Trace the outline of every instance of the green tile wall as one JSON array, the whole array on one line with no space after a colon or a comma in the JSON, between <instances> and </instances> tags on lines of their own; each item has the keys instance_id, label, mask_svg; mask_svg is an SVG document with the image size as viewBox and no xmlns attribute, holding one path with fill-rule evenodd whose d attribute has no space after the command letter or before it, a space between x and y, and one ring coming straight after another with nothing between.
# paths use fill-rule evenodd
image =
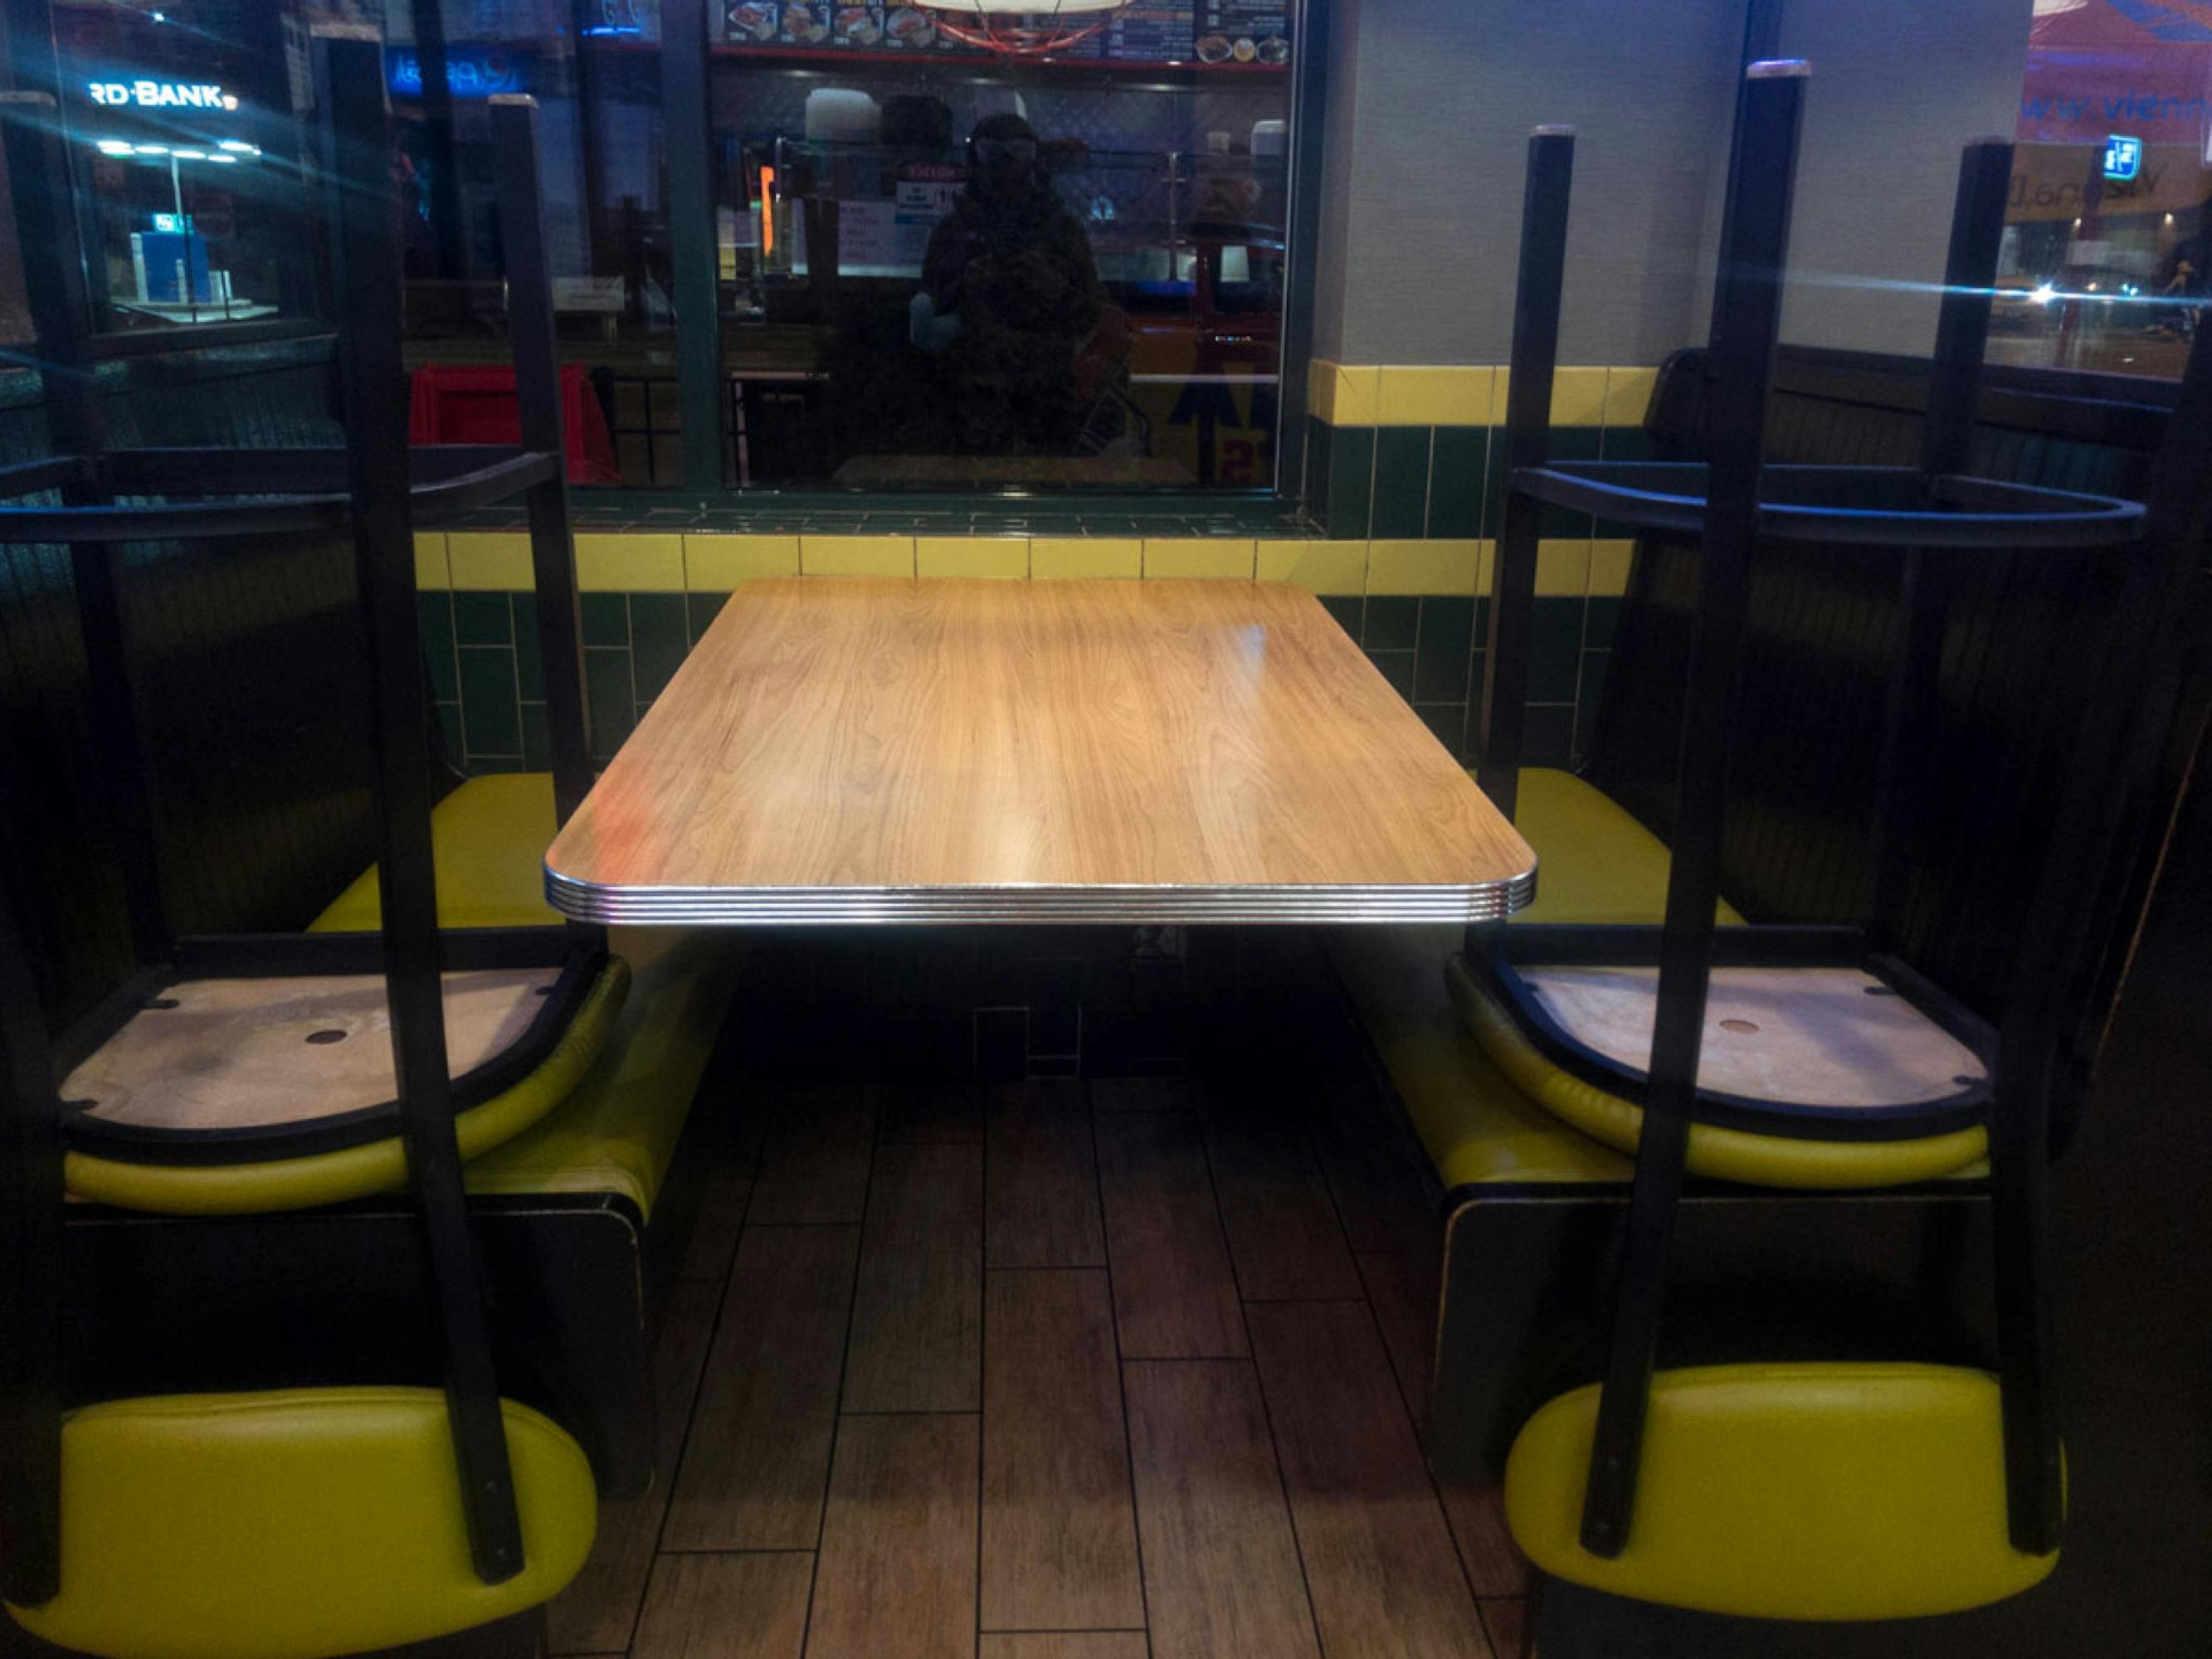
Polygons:
<instances>
[{"instance_id":1,"label":"green tile wall","mask_svg":"<svg viewBox=\"0 0 2212 1659\"><path fill-rule=\"evenodd\" d=\"M1368 534L1377 538L1412 539L1426 536L1433 428L1389 427L1376 429L1372 436L1373 452Z\"/></svg>"},{"instance_id":2,"label":"green tile wall","mask_svg":"<svg viewBox=\"0 0 2212 1659\"><path fill-rule=\"evenodd\" d=\"M527 592L434 592L421 595L426 653L442 741L453 764L471 774L550 768L550 743L537 642L534 596ZM1470 596L1325 596L1321 602L1453 753L1470 760L1476 755L1487 601ZM727 599L724 594L635 592L581 595L586 685L595 759L604 765L635 727ZM1532 764L1566 765L1585 755L1621 600L1544 596L1534 601L1528 752Z\"/></svg>"},{"instance_id":3,"label":"green tile wall","mask_svg":"<svg viewBox=\"0 0 2212 1659\"><path fill-rule=\"evenodd\" d=\"M1378 669L1453 752L1471 762L1480 755L1480 699L1486 660L1486 599L1373 595L1323 601ZM1531 684L1526 744L1528 763L1555 767L1578 763L1585 755L1609 655L1610 629L1619 605L1601 611L1581 597L1538 597L1532 627ZM1605 632L1592 633L1593 618L1601 621Z\"/></svg>"},{"instance_id":4,"label":"green tile wall","mask_svg":"<svg viewBox=\"0 0 2212 1659\"><path fill-rule=\"evenodd\" d=\"M1491 429L1484 427L1441 427L1425 429L1431 434L1430 471L1426 497L1426 536L1444 538L1469 538L1481 536Z\"/></svg>"},{"instance_id":5,"label":"green tile wall","mask_svg":"<svg viewBox=\"0 0 2212 1659\"><path fill-rule=\"evenodd\" d=\"M1309 507L1330 538L1389 539L1493 538L1502 516L1505 452L1503 427L1334 427L1309 417ZM1559 427L1551 429L1552 454L1561 460L1634 460L1651 458L1650 440L1639 426ZM1620 529L1595 524L1589 515L1547 506L1539 534L1548 539L1622 536Z\"/></svg>"},{"instance_id":6,"label":"green tile wall","mask_svg":"<svg viewBox=\"0 0 2212 1659\"><path fill-rule=\"evenodd\" d=\"M430 592L420 596L428 672L436 704L441 737L452 763L468 774L549 769L550 752L533 594L520 592ZM592 725L594 759L608 761L670 679L726 596L641 592L581 595L586 699Z\"/></svg>"}]
</instances>

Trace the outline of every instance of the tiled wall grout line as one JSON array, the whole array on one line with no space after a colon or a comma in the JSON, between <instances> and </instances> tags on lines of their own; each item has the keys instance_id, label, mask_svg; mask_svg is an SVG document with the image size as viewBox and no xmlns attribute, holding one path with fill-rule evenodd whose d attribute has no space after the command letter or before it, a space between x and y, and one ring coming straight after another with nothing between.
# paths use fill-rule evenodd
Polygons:
<instances>
[{"instance_id":1,"label":"tiled wall grout line","mask_svg":"<svg viewBox=\"0 0 2212 1659\"><path fill-rule=\"evenodd\" d=\"M517 745L521 752L515 757L519 764L527 764L528 743L521 713L525 702L520 677L520 640L521 636L519 595L511 592L507 595L510 644L509 657L510 680L514 688L517 713Z\"/></svg>"},{"instance_id":2,"label":"tiled wall grout line","mask_svg":"<svg viewBox=\"0 0 2212 1659\"><path fill-rule=\"evenodd\" d=\"M622 595L623 605L625 651L629 689L629 701L632 730L644 712L639 706L635 666L635 641L632 607L633 595L626 592Z\"/></svg>"}]
</instances>

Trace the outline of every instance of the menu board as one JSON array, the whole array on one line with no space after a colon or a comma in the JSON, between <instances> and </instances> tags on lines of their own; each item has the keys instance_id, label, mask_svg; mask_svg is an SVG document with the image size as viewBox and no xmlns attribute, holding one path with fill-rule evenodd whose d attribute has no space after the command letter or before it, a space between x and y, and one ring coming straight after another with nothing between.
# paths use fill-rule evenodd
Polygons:
<instances>
[{"instance_id":1,"label":"menu board","mask_svg":"<svg viewBox=\"0 0 2212 1659\"><path fill-rule=\"evenodd\" d=\"M1283 0L1200 0L1194 53L1200 64L1282 64L1288 63L1291 49L1289 7Z\"/></svg>"},{"instance_id":2,"label":"menu board","mask_svg":"<svg viewBox=\"0 0 2212 1659\"><path fill-rule=\"evenodd\" d=\"M1101 56L1108 61L1158 64L1187 62L1192 58L1194 36L1194 7L1188 0L1180 3L1148 3L1140 0L1115 11L1101 36Z\"/></svg>"},{"instance_id":3,"label":"menu board","mask_svg":"<svg viewBox=\"0 0 2212 1659\"><path fill-rule=\"evenodd\" d=\"M939 30L929 9L901 3L830 3L830 0L726 0L723 11L725 40L740 46L885 53L973 51Z\"/></svg>"},{"instance_id":4,"label":"menu board","mask_svg":"<svg viewBox=\"0 0 2212 1659\"><path fill-rule=\"evenodd\" d=\"M1220 67L1279 66L1290 57L1290 0L1134 0L1097 20L1103 26L1079 43L1052 54L1056 58L1147 64L1191 64ZM981 49L957 40L940 27L932 9L896 0L878 0L877 3L834 3L832 0L722 0L723 39L735 46L827 52L855 52L875 55L921 52L976 55ZM1091 20L1091 14L1070 14L1067 21L1074 30Z\"/></svg>"}]
</instances>

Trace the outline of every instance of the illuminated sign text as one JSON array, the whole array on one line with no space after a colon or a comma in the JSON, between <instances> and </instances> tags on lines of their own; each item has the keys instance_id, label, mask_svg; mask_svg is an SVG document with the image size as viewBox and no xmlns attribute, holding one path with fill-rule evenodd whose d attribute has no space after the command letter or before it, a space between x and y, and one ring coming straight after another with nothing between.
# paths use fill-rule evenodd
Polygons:
<instances>
[{"instance_id":1,"label":"illuminated sign text","mask_svg":"<svg viewBox=\"0 0 2212 1659\"><path fill-rule=\"evenodd\" d=\"M95 104L118 106L191 108L236 111L240 100L217 84L159 82L150 79L138 79L129 82L95 81L88 83L88 92Z\"/></svg>"}]
</instances>

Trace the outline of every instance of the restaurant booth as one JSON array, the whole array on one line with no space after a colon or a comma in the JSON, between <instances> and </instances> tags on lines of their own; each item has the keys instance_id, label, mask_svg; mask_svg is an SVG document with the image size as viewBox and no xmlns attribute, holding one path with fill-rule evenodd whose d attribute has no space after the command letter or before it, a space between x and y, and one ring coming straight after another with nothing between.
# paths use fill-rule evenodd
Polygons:
<instances>
[{"instance_id":1,"label":"restaurant booth","mask_svg":"<svg viewBox=\"0 0 2212 1659\"><path fill-rule=\"evenodd\" d=\"M2191 5L1788 6L1438 8L1400 0L912 1L10 2L4 18L0 527L0 1653L33 1659L699 1658L1138 1659L2197 1652L2212 1628L2197 1547L2212 1516L2201 1228L2211 845L2194 769L2211 702L2212 347L2198 332L2206 115L2176 88L2212 33Z\"/></svg>"}]
</instances>

